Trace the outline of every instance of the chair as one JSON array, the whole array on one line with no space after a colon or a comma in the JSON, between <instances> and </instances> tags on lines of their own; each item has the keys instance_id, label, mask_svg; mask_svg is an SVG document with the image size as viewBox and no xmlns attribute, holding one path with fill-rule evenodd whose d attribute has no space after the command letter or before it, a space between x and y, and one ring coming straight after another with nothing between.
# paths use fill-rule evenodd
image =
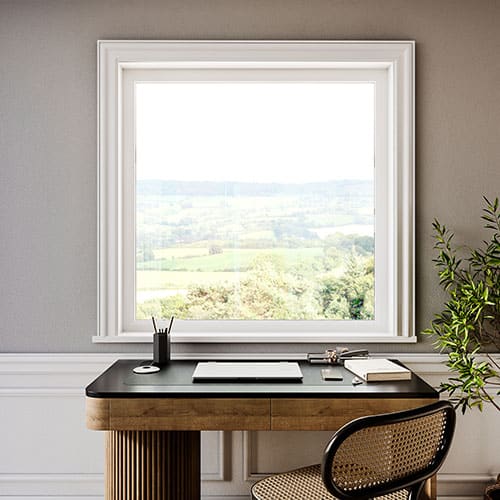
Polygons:
<instances>
[{"instance_id":1,"label":"chair","mask_svg":"<svg viewBox=\"0 0 500 500\"><path fill-rule=\"evenodd\" d=\"M427 406L400 412L358 418L345 425L336 432L325 448L322 463L271 476L255 483L252 488L252 499L257 500L329 500L336 498L347 500L381 497L385 500L417 500L426 480L439 470L449 450L455 427L455 410L449 402L437 402Z\"/></svg>"}]
</instances>

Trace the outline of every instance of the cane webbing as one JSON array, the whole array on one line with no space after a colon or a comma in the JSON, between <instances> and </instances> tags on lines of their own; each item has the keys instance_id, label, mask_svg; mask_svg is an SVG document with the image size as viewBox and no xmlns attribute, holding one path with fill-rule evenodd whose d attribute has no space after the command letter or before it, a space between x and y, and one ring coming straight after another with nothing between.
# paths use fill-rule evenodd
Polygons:
<instances>
[{"instance_id":1,"label":"cane webbing","mask_svg":"<svg viewBox=\"0 0 500 500\"><path fill-rule=\"evenodd\" d=\"M443 411L401 422L364 428L350 435L340 446L336 452L333 460L332 479L339 489L347 492L380 486L392 481L406 477L426 469L433 461L443 442L446 422L446 413Z\"/></svg>"},{"instance_id":2,"label":"cane webbing","mask_svg":"<svg viewBox=\"0 0 500 500\"><path fill-rule=\"evenodd\" d=\"M339 445L334 454L331 473L332 481L339 491L349 495L374 496L393 488L395 484L406 485L430 471L439 451L446 446L447 412L442 410L424 416L420 416L397 422L377 424L355 430ZM252 487L252 496L257 500L330 500L334 498L327 490L321 476L321 465L315 465L268 477L258 482ZM408 496L408 491L403 489L393 493L376 497L385 500L405 500ZM411 482L405 484L405 478L409 478Z\"/></svg>"},{"instance_id":3,"label":"cane webbing","mask_svg":"<svg viewBox=\"0 0 500 500\"><path fill-rule=\"evenodd\" d=\"M257 500L331 500L335 498L326 490L321 477L321 465L313 465L292 471L268 477L258 482L252 487L252 497ZM406 500L408 495L407 490L402 490L379 498L385 500Z\"/></svg>"}]
</instances>

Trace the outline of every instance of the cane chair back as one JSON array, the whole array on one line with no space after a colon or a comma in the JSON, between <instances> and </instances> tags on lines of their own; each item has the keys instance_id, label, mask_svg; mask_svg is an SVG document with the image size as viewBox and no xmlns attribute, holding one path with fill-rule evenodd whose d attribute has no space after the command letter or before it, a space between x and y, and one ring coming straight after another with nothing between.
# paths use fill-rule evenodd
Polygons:
<instances>
[{"instance_id":1,"label":"cane chair back","mask_svg":"<svg viewBox=\"0 0 500 500\"><path fill-rule=\"evenodd\" d=\"M347 424L337 431L326 447L321 465L314 465L288 472L271 476L256 483L252 488L252 498L256 500L329 500L336 498L343 500L362 500L375 497L385 500L416 500L426 480L437 472L446 457L453 435L455 424L455 412L452 405L446 402L438 402L421 408L401 412L359 418Z\"/></svg>"},{"instance_id":2,"label":"cane chair back","mask_svg":"<svg viewBox=\"0 0 500 500\"><path fill-rule=\"evenodd\" d=\"M331 494L343 500L375 497L403 489L419 489L425 480L436 473L441 466L448 452L455 426L455 411L449 402L439 402L420 408L396 413L358 418L346 425L336 433L325 449L322 465L322 476L325 486Z\"/></svg>"}]
</instances>

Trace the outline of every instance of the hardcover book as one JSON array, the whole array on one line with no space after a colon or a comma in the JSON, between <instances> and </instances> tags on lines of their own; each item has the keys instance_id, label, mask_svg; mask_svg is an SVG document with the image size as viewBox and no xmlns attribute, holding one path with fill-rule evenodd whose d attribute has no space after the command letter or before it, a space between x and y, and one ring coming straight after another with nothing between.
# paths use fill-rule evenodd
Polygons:
<instances>
[{"instance_id":1,"label":"hardcover book","mask_svg":"<svg viewBox=\"0 0 500 500\"><path fill-rule=\"evenodd\" d=\"M344 367L367 382L376 381L411 380L411 371L387 359L349 359L344 362Z\"/></svg>"}]
</instances>

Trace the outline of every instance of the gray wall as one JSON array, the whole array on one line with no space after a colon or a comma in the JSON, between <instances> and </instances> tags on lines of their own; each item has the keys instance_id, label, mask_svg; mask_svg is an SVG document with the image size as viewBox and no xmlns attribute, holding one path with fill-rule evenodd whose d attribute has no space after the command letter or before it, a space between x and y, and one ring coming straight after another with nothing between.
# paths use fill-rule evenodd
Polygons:
<instances>
[{"instance_id":1,"label":"gray wall","mask_svg":"<svg viewBox=\"0 0 500 500\"><path fill-rule=\"evenodd\" d=\"M500 1L488 0L167 0L159 1L119 0L0 1L0 352L43 352L150 351L150 346L107 346L91 344L96 327L96 39L413 39L417 40L417 162L416 166L417 330L423 329L443 302L432 264L431 222L435 216L455 228L460 240L478 244L482 237L480 218L481 196L500 196L500 137L498 123L500 112ZM414 346L395 346L395 350L431 351L428 338Z\"/></svg>"}]
</instances>

